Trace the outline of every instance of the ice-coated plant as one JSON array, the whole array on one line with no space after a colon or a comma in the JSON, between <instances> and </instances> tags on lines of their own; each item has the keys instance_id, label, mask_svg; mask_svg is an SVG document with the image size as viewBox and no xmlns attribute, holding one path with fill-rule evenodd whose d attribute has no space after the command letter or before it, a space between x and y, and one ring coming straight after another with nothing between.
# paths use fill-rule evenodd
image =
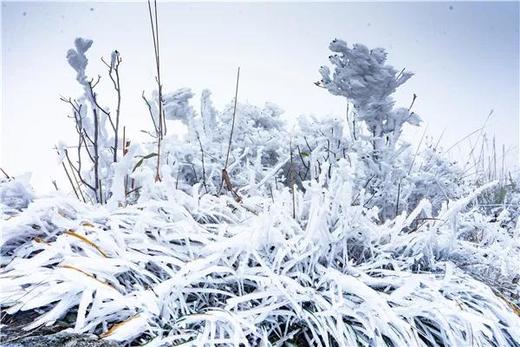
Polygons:
<instances>
[{"instance_id":1,"label":"ice-coated plant","mask_svg":"<svg viewBox=\"0 0 520 347\"><path fill-rule=\"evenodd\" d=\"M395 90L414 75L410 72L403 70L399 71L392 66L386 63L387 55L384 49L378 48L370 50L362 44L354 44L351 49L344 41L336 39L331 42L329 47L333 53L329 58L333 70L326 66L320 68L322 79L316 84L325 88L332 94L342 96L347 99L347 103L353 107L352 118L349 122L354 131L359 130L354 140L364 142L370 145L370 150L363 146L355 146L368 169L365 182L368 193L366 205L379 207L383 218L393 217L399 210L400 190L393 187L399 187L399 182L407 174L399 162L401 153L406 149L407 144L399 143L404 124L419 126L421 118L411 110L413 104L408 108L395 108L392 96Z\"/></svg>"},{"instance_id":2,"label":"ice-coated plant","mask_svg":"<svg viewBox=\"0 0 520 347\"><path fill-rule=\"evenodd\" d=\"M379 224L375 212L352 203L355 197L351 179L355 174L347 160L341 159L329 178L325 167L319 178L305 181L306 189L293 192L298 205L294 219L290 208L293 197L288 189L274 189L273 197L252 197L239 202L228 196L199 195L196 190L188 194L171 186L167 180L156 183L165 198L143 200L134 205L110 209L87 205L75 199L59 197L40 198L14 217L2 220L2 293L0 303L7 314L14 315L23 310L39 309L40 316L24 328L30 330L53 324L69 313L76 319L69 325L69 331L94 333L123 344L165 346L173 344L246 346L296 344L323 346L403 346L516 346L520 341L520 321L514 301L517 291L509 285L519 276L520 245L498 223L490 224L478 219L476 209L461 213L473 200L496 183L490 183L431 216L431 204L424 199L413 212ZM493 288L463 272L493 275ZM418 226L413 223L422 212L431 217ZM484 233L473 233L472 228L479 223Z\"/></svg>"},{"instance_id":3,"label":"ice-coated plant","mask_svg":"<svg viewBox=\"0 0 520 347\"><path fill-rule=\"evenodd\" d=\"M518 178L510 176L510 183L465 181L463 170L432 145L413 153L399 140L404 124L418 125L420 119L409 109L395 109L390 95L412 75L387 65L385 50L355 45L351 49L341 40L331 42L333 72L323 67L321 86L348 99L347 117L301 117L293 129L288 130L279 107L269 102L260 107L233 100L220 111L212 104L210 91L202 91L199 107L193 107L193 92L187 87L163 93L159 78L157 94L143 95L154 129L148 133L158 141L118 146L110 132L114 115L98 105L94 88L96 82L88 79L86 52L93 42L79 38L67 57L86 93L79 99L70 101L79 138L78 159L73 159L63 144L58 149L78 199L59 192L43 196L34 194L23 178L0 179L0 305L5 315L14 319L23 311L35 311L35 319L24 326L28 332L56 324L69 332L91 333L126 346L428 346L520 346L520 221L514 204L520 201ZM496 193L506 188L498 206L481 203ZM121 59L116 51L107 67L112 77ZM169 125L181 123L187 130L183 136L168 130ZM88 168L80 165L81 154L90 158Z\"/></svg>"},{"instance_id":4,"label":"ice-coated plant","mask_svg":"<svg viewBox=\"0 0 520 347\"><path fill-rule=\"evenodd\" d=\"M221 112L214 107L208 90L202 91L200 108L191 106L190 100L193 94L189 89L183 88L171 93L166 93L164 107L166 120L177 120L187 128L186 135L170 134L164 137L162 146L161 177L170 177L177 188L190 191L195 183L203 193L219 194L228 192L238 198L239 190L244 194L250 194L250 190L260 189L265 192L267 185L275 184L275 178L282 174L281 166L287 161L289 145L281 115L283 111L273 103L266 103L264 107L238 102L236 108L236 120L235 129L231 143L228 167L227 171L229 180L235 192L231 193L223 180L222 171L225 164L229 141L230 124L234 110L234 103L229 103ZM136 180L136 185L141 186L142 175L155 165L152 160L147 160L131 174ZM153 102L148 102L150 113L155 114L158 108ZM148 151L153 152L153 148L140 149L145 157ZM279 169L271 172L275 168Z\"/></svg>"},{"instance_id":5,"label":"ice-coated plant","mask_svg":"<svg viewBox=\"0 0 520 347\"><path fill-rule=\"evenodd\" d=\"M83 95L76 99L62 97L61 100L70 105L72 113L71 117L74 122L77 135L77 145L71 147L61 146L57 149L67 176L76 196L84 201L88 201L105 204L111 195L113 172L112 165L118 161L118 156L123 150L120 139L120 116L121 100L119 66L122 61L118 50L112 51L110 63L102 59L108 70L108 74L116 93L116 103L115 112L111 112L108 107L102 107L99 103L95 89L100 81L100 75L97 79L89 78L86 70L88 63L87 52L94 42L88 39L78 38L74 41L74 47L67 52L67 61L76 73L76 78L84 90Z\"/></svg>"},{"instance_id":6,"label":"ice-coated plant","mask_svg":"<svg viewBox=\"0 0 520 347\"><path fill-rule=\"evenodd\" d=\"M357 112L356 118L364 122L370 133L375 156L380 155L385 147L395 147L402 131L402 126L406 123L414 125L419 125L421 121L417 114L406 108L394 108L394 103L391 97L395 90L413 76L413 73L404 70L400 72L390 65L386 64L387 53L381 48L370 50L362 44L356 44L351 48L342 40L334 39L328 47L335 53L328 58L334 69L331 75L330 67L322 66L320 70L322 77L320 84L333 94L345 97L347 101L352 103Z\"/></svg>"}]
</instances>

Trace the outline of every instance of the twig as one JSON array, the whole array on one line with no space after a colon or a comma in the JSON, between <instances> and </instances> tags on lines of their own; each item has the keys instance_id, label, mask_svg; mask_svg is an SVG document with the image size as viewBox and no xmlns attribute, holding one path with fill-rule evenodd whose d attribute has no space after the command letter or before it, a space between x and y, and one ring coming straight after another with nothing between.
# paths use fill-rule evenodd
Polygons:
<instances>
[{"instance_id":1,"label":"twig","mask_svg":"<svg viewBox=\"0 0 520 347\"><path fill-rule=\"evenodd\" d=\"M155 58L156 64L156 80L158 87L158 122L157 153L157 157L156 174L155 181L157 182L161 181L160 174L161 143L163 136L163 119L162 102L163 104L162 91L161 77L160 70L160 53L158 20L157 7L157 2L158 1L154 0L154 14L152 14L151 0L148 0L148 5L150 22L151 26L154 49Z\"/></svg>"},{"instance_id":2,"label":"twig","mask_svg":"<svg viewBox=\"0 0 520 347\"><path fill-rule=\"evenodd\" d=\"M395 215L397 218L399 211L400 195L401 189L401 185L403 177L401 177L398 184L398 190L396 202L396 208Z\"/></svg>"},{"instance_id":3,"label":"twig","mask_svg":"<svg viewBox=\"0 0 520 347\"><path fill-rule=\"evenodd\" d=\"M271 198L273 204L275 203L272 189L272 187L269 183L268 187L270 192Z\"/></svg>"},{"instance_id":4,"label":"twig","mask_svg":"<svg viewBox=\"0 0 520 347\"><path fill-rule=\"evenodd\" d=\"M76 175L75 170L71 170L72 174L73 177L76 184L78 188L78 190L80 194L83 201L84 202L86 202L86 200L83 194L83 192L81 188L80 182L77 176Z\"/></svg>"},{"instance_id":5,"label":"twig","mask_svg":"<svg viewBox=\"0 0 520 347\"><path fill-rule=\"evenodd\" d=\"M304 175L302 181L306 178L308 171L309 173L310 165L310 161L307 165L305 162L301 151L299 145L297 145L298 152L300 159L301 160L303 165L306 170Z\"/></svg>"},{"instance_id":6,"label":"twig","mask_svg":"<svg viewBox=\"0 0 520 347\"><path fill-rule=\"evenodd\" d=\"M205 163L204 160L204 152L203 147L201 142L200 137L198 132L196 132L197 140L198 140L201 152L202 171L203 185L205 189L206 193L208 193L208 189L206 183Z\"/></svg>"},{"instance_id":7,"label":"twig","mask_svg":"<svg viewBox=\"0 0 520 347\"><path fill-rule=\"evenodd\" d=\"M143 90L142 94L142 98L145 102L148 108L149 112L156 134L157 136L159 133L159 129L157 125L155 120L150 102L147 100Z\"/></svg>"},{"instance_id":8,"label":"twig","mask_svg":"<svg viewBox=\"0 0 520 347\"><path fill-rule=\"evenodd\" d=\"M62 159L61 163L67 177L71 186L72 187L75 194L79 201L79 196L76 190L76 189L75 185L74 185L72 180L63 160ZM56 150L59 156L59 152L57 148L56 149ZM4 174L6 173L2 170L4 173Z\"/></svg>"},{"instance_id":9,"label":"twig","mask_svg":"<svg viewBox=\"0 0 520 347\"><path fill-rule=\"evenodd\" d=\"M222 177L221 184L219 190L219 195L222 188L224 182L226 178L225 175L227 176L227 179L229 179L229 176L227 172L228 165L230 152L231 148L232 140L234 129L235 124L236 114L238 95L239 84L240 74L240 67L238 67L237 72L236 84L235 93L234 105L232 117L232 122L230 134L228 144L225 163L224 167L222 171Z\"/></svg>"},{"instance_id":10,"label":"twig","mask_svg":"<svg viewBox=\"0 0 520 347\"><path fill-rule=\"evenodd\" d=\"M238 67L237 71L237 75L235 93L234 105L232 119L232 124L229 138L228 147L226 155L226 159L224 167L224 169L227 169L232 141L233 134L235 122L238 94L239 83L240 73L240 67Z\"/></svg>"},{"instance_id":11,"label":"twig","mask_svg":"<svg viewBox=\"0 0 520 347\"><path fill-rule=\"evenodd\" d=\"M405 68L403 68L396 77L395 80L397 81L401 76L404 72L405 70Z\"/></svg>"},{"instance_id":12,"label":"twig","mask_svg":"<svg viewBox=\"0 0 520 347\"><path fill-rule=\"evenodd\" d=\"M123 156L125 156L126 155L128 151L127 147L126 132L126 126L123 126L123 142L122 146Z\"/></svg>"},{"instance_id":13,"label":"twig","mask_svg":"<svg viewBox=\"0 0 520 347\"><path fill-rule=\"evenodd\" d=\"M119 70L119 66L122 61L117 50L112 53L115 54L115 61L112 61L110 65L101 58L101 59L105 65L109 68L109 76L112 82L117 95L116 117L115 121L114 130L113 128L115 134L114 139L114 148L113 161L117 163L117 155L119 136L120 111L121 107L121 92ZM112 75L115 74L115 77Z\"/></svg>"},{"instance_id":14,"label":"twig","mask_svg":"<svg viewBox=\"0 0 520 347\"><path fill-rule=\"evenodd\" d=\"M362 189L366 189L367 185L368 186L372 179L373 179L377 176L375 174L371 176L364 185ZM354 205L359 197L361 193L361 189L352 200L352 205Z\"/></svg>"},{"instance_id":15,"label":"twig","mask_svg":"<svg viewBox=\"0 0 520 347\"><path fill-rule=\"evenodd\" d=\"M226 169L224 169L223 168L222 173L223 182L225 182L226 188L231 192L234 197L236 202L240 203L242 200L241 196L239 195L233 187L231 182L230 178Z\"/></svg>"},{"instance_id":16,"label":"twig","mask_svg":"<svg viewBox=\"0 0 520 347\"><path fill-rule=\"evenodd\" d=\"M131 195L130 194L139 190L143 187L140 186L135 188L134 188L126 193L127 195Z\"/></svg>"},{"instance_id":17,"label":"twig","mask_svg":"<svg viewBox=\"0 0 520 347\"><path fill-rule=\"evenodd\" d=\"M103 197L102 186L102 182L103 181L99 180L99 193L100 197L99 201L102 205L103 203Z\"/></svg>"},{"instance_id":18,"label":"twig","mask_svg":"<svg viewBox=\"0 0 520 347\"><path fill-rule=\"evenodd\" d=\"M123 136L122 151L124 157L127 153L126 144L126 128L127 127L123 126ZM128 174L125 174L124 181L124 185L125 197L129 196L128 195L128 182L129 178Z\"/></svg>"},{"instance_id":19,"label":"twig","mask_svg":"<svg viewBox=\"0 0 520 347\"><path fill-rule=\"evenodd\" d=\"M428 127L426 126L423 132L422 136L415 152L413 157L412 162L410 166L407 174L410 175L412 169L419 151L426 133Z\"/></svg>"},{"instance_id":20,"label":"twig","mask_svg":"<svg viewBox=\"0 0 520 347\"><path fill-rule=\"evenodd\" d=\"M0 169L4 175L5 175L7 179L8 179L12 178L1 168Z\"/></svg>"},{"instance_id":21,"label":"twig","mask_svg":"<svg viewBox=\"0 0 520 347\"><path fill-rule=\"evenodd\" d=\"M94 108L94 160L94 164L95 186L95 190L97 194L98 193L99 183L100 182L99 177L99 156L98 147L99 125L99 120L97 111ZM99 202L98 198L96 193L96 199ZM101 197L101 194L98 196Z\"/></svg>"},{"instance_id":22,"label":"twig","mask_svg":"<svg viewBox=\"0 0 520 347\"><path fill-rule=\"evenodd\" d=\"M414 92L413 97L413 99L408 109L409 112L412 108L417 97L417 96Z\"/></svg>"},{"instance_id":23,"label":"twig","mask_svg":"<svg viewBox=\"0 0 520 347\"><path fill-rule=\"evenodd\" d=\"M62 166L65 172L70 184L73 189L74 193L76 196L78 200L80 199L75 186L66 167L64 163L62 161Z\"/></svg>"},{"instance_id":24,"label":"twig","mask_svg":"<svg viewBox=\"0 0 520 347\"><path fill-rule=\"evenodd\" d=\"M294 185L295 187L293 160L293 159L292 138L290 141L290 174L289 172L290 177L290 181L292 198L292 214L294 220L296 217L295 198L295 190Z\"/></svg>"}]
</instances>

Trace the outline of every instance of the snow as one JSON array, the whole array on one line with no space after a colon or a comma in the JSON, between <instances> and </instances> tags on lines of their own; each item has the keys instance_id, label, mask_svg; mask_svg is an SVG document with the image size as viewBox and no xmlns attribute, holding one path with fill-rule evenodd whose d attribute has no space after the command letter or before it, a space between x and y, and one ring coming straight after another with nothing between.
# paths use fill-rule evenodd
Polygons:
<instances>
[{"instance_id":1,"label":"snow","mask_svg":"<svg viewBox=\"0 0 520 347\"><path fill-rule=\"evenodd\" d=\"M30 330L57 323L70 313L76 318L67 328L78 333L88 332L124 344L157 346L174 345L224 345L269 346L296 345L300 341L319 346L434 346L514 346L520 344L519 290L520 258L519 178L470 177L455 163L449 162L438 147L428 144L414 152L400 138L403 126L420 124L420 118L408 108L396 108L390 95L413 74L388 66L386 51L334 40L331 44L333 70L323 66L321 86L347 99L347 117L301 117L291 131L282 119L283 110L270 102L261 107L238 101L235 113L234 100L221 110L214 108L209 90L202 93L200 108L192 106L193 92L186 87L164 95L165 119L183 122L188 131L184 138L171 133L164 137L159 158L161 181L155 180L157 160L156 143L134 143L113 163L110 152L102 153L103 204L81 201L62 191L44 197L32 191L25 176L0 180L1 242L0 305L10 316L26 310L38 310L39 316L24 329ZM79 38L67 57L81 84L86 83L87 52L93 41ZM229 184L223 185L223 168L233 113L236 121L227 168ZM87 128L95 105L85 94L81 100ZM157 103L150 102L152 117L157 117ZM93 167L83 167L87 176ZM114 52L112 63L121 58Z\"/></svg>"},{"instance_id":2,"label":"snow","mask_svg":"<svg viewBox=\"0 0 520 347\"><path fill-rule=\"evenodd\" d=\"M406 232L410 219L397 218L393 228L378 224L368 215L359 214L360 207L334 203L348 198L350 184L339 171L339 178L334 173L328 187L314 180L314 188L295 194L304 207L299 210L295 223L286 207L292 199L288 190L277 193L273 204L269 197L259 200L259 213L255 214L243 208L230 206L228 197L191 196L179 191L166 200L151 200L124 207L89 206L70 198L44 197L37 199L39 206L27 209L2 223L3 252L11 260L5 262L1 277L4 295L0 299L9 313L49 305L53 308L26 328L31 329L43 324L51 324L76 307L78 311L75 332L99 332L101 322L106 322L109 329L104 338L126 342L149 335L158 346L167 341L202 343L268 343L265 332L279 331L281 340L294 330L283 333L286 323L307 327L308 338L316 342L319 336L328 336L346 346L356 337L361 344L392 342L397 345L408 344L422 334L424 339L442 338L448 345L507 345L519 340L520 319L488 286L470 277L458 268L459 252L473 252L465 239L454 238L449 248L442 244L444 235L453 234L450 218L465 205L477 194L453 203L442 219L430 221L426 230L410 234ZM62 218L24 235L21 230L31 229L32 220L44 220L57 209ZM495 256L506 262L518 262L520 250L517 243L507 252L497 249ZM504 277L511 271L518 275L519 266L501 269ZM424 201L412 214L412 218L429 205ZM423 264L423 272L415 273L417 264ZM428 319L439 324L435 328L427 324ZM434 233L439 241L433 241L429 233ZM347 323L338 327L338 318Z\"/></svg>"}]
</instances>

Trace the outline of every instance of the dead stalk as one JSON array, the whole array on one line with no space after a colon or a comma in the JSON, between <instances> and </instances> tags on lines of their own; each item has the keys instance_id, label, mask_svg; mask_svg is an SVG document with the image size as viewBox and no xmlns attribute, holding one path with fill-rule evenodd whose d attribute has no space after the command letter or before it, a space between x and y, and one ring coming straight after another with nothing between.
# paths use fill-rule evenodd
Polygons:
<instances>
[{"instance_id":1,"label":"dead stalk","mask_svg":"<svg viewBox=\"0 0 520 347\"><path fill-rule=\"evenodd\" d=\"M8 179L12 178L1 168L0 167L0 171L5 175L7 179Z\"/></svg>"},{"instance_id":2,"label":"dead stalk","mask_svg":"<svg viewBox=\"0 0 520 347\"><path fill-rule=\"evenodd\" d=\"M232 117L232 122L230 134L228 144L225 163L224 167L222 171L222 177L221 184L219 190L219 195L226 178L229 180L229 176L227 170L232 142L233 135L235 123L238 95L239 84L240 74L240 67L238 67L237 72L236 85L235 92L234 105ZM228 184L226 184L227 188L230 188Z\"/></svg>"},{"instance_id":3,"label":"dead stalk","mask_svg":"<svg viewBox=\"0 0 520 347\"><path fill-rule=\"evenodd\" d=\"M208 190L206 182L205 162L204 159L204 150L201 142L200 137L198 132L196 132L197 140L198 140L201 152L202 173L203 183L206 193L208 193Z\"/></svg>"},{"instance_id":4,"label":"dead stalk","mask_svg":"<svg viewBox=\"0 0 520 347\"><path fill-rule=\"evenodd\" d=\"M295 182L294 175L293 158L292 139L290 141L290 174L289 172L290 177L290 181L292 198L292 214L294 220L296 218L295 197Z\"/></svg>"},{"instance_id":5,"label":"dead stalk","mask_svg":"<svg viewBox=\"0 0 520 347\"><path fill-rule=\"evenodd\" d=\"M157 155L156 174L155 181L157 182L161 181L160 174L161 143L164 135L164 123L165 121L163 113L163 106L162 89L160 69L160 53L158 20L157 7L157 1L154 0L153 5L154 9L152 14L152 8L151 1L148 0L148 7L153 41L156 66L156 80L158 88L158 123L156 128L157 130Z\"/></svg>"},{"instance_id":6,"label":"dead stalk","mask_svg":"<svg viewBox=\"0 0 520 347\"><path fill-rule=\"evenodd\" d=\"M119 66L122 61L118 51L115 50L112 57L110 64L106 62L102 57L101 60L108 68L108 74L112 82L114 88L117 96L116 115L114 123L109 115L109 119L113 127L114 132L114 136L113 161L117 163L117 154L119 146L119 129L120 121L121 99L121 88L120 81Z\"/></svg>"}]
</instances>

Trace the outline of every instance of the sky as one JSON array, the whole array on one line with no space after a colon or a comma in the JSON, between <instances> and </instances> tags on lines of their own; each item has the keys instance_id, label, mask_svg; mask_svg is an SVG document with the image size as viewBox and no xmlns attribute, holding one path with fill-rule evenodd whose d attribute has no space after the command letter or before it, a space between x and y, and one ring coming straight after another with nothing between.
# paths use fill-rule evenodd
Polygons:
<instances>
[{"instance_id":1,"label":"sky","mask_svg":"<svg viewBox=\"0 0 520 347\"><path fill-rule=\"evenodd\" d=\"M205 88L212 90L215 105L223 106L233 98L237 66L241 68L239 100L261 105L270 100L285 110L287 119L294 119L300 115L345 115L345 100L313 85L320 77L317 69L327 63L329 41L339 37L349 43L362 43L371 48L382 47L388 51L390 64L417 74L396 93L397 105L408 106L414 93L418 96L413 109L425 120L421 128L409 127L403 136L417 147L424 133L434 141L441 136L443 147L448 148L484 125L489 139L496 136L497 148L506 147L506 162L515 166L519 161L519 2L424 2L274 3L158 2L163 86L166 91L188 86L198 95ZM36 2L1 2L2 48L2 98L0 166L12 176L33 171L32 182L38 192L52 190L52 180L65 181L53 147L59 142L74 143L74 130L68 106L58 100L60 96L80 97L81 92L72 69L64 57L76 37L90 38L95 42L89 52L89 75L103 75L99 89L102 103L114 107L115 98L100 57L109 57L113 48L121 52L122 120L132 138L138 138L141 129L150 129L149 115L140 95L143 90L150 94L154 87L154 57L146 2ZM455 160L464 160L476 139L476 134L449 151Z\"/></svg>"}]
</instances>

